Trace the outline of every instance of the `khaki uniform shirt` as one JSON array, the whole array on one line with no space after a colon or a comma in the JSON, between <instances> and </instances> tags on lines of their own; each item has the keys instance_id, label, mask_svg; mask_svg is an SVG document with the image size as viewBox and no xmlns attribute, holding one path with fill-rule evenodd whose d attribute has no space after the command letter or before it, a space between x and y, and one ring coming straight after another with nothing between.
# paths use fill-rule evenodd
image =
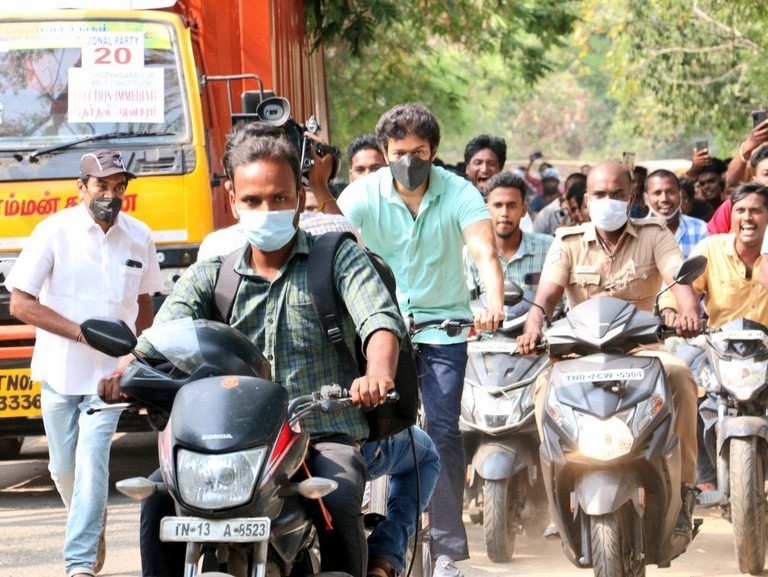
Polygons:
<instances>
[{"instance_id":1,"label":"khaki uniform shirt","mask_svg":"<svg viewBox=\"0 0 768 577\"><path fill-rule=\"evenodd\" d=\"M663 283L663 273L673 274L682 261L681 251L673 236L662 219L629 219L612 255L598 238L594 224L588 223L572 227L559 228L546 260L541 277L541 282L548 281L563 286L570 308L590 298L600 296L611 296L631 303L643 310L652 310L655 298Z\"/></svg>"}]
</instances>

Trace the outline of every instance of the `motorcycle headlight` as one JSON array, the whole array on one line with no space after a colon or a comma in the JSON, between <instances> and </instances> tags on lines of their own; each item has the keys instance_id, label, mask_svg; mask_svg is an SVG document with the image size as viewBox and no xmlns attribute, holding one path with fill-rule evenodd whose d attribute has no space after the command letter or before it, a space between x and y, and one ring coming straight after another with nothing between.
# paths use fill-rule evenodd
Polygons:
<instances>
[{"instance_id":1,"label":"motorcycle headlight","mask_svg":"<svg viewBox=\"0 0 768 577\"><path fill-rule=\"evenodd\" d=\"M185 504L199 508L213 510L231 508L244 504L250 500L267 452L266 446L254 449L224 454L202 454L183 449L179 449L177 457L177 484L180 497Z\"/></svg>"},{"instance_id":2,"label":"motorcycle headlight","mask_svg":"<svg viewBox=\"0 0 768 577\"><path fill-rule=\"evenodd\" d=\"M717 358L716 370L721 384L726 389L739 401L747 401L751 399L758 388L762 387L766 380L766 362L756 362L746 359L736 359L730 360Z\"/></svg>"},{"instance_id":3,"label":"motorcycle headlight","mask_svg":"<svg viewBox=\"0 0 768 577\"><path fill-rule=\"evenodd\" d=\"M615 415L605 420L602 420L590 415L580 415L578 422L579 435L577 444L580 451L584 456L603 461L611 460L627 454L631 449L634 441L634 437L628 425L619 415Z\"/></svg>"}]
</instances>

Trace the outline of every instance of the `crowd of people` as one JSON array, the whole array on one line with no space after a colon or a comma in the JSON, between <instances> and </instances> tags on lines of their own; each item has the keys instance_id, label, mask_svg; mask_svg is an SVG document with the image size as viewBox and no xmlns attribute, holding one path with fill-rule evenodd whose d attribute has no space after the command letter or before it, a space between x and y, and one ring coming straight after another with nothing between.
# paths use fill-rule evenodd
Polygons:
<instances>
[{"instance_id":1,"label":"crowd of people","mask_svg":"<svg viewBox=\"0 0 768 577\"><path fill-rule=\"evenodd\" d=\"M39 329L32 370L43 382L43 414L49 439L51 474L69 512L64 552L67 577L95 576L103 564L108 454L117 412L79 419L90 406L121 400L118 377L132 357L115 360L94 351L83 341L78 324L97 307L141 330L181 317L212 318L213 288L225 255L240 249L235 271L250 282L240 284L229 322L255 343L272 365L272 377L293 395L307 394L316 382L343 382L343 367L313 313L307 289L307 256L316 236L328 230L353 230L359 242L345 241L334 263L334 281L345 305L345 324L355 327L364 344L369 367L350 389L355 404L337 418L320 417L308 423L312 441L309 466L340 484L324 501L334 520L332 531L317 520L323 571L344 571L356 577L396 577L404 572L406 540L414 533L417 511L429 506L434 577L462 577L458 563L470 557L462 516L466 463L458 421L467 355L466 332L454 337L434 328L414 334L426 428L417 432L422 473L418 502L412 465L403 460L405 437L371 445L362 409L377 405L392 388L400 339L407 338L410 323L473 316L476 331L494 331L504 318L503 297L505 279L537 293L518 345L522 354L533 353L542 333L543 318L564 298L569 306L600 296L615 296L650 311L656 294L686 256L704 254L709 260L707 271L693 286L675 285L661 303L662 318L684 338L696 335L705 316L714 328L741 316L768 325L768 267L760 268L768 214L768 120L755 127L728 162L710 157L707 149L693 150L691 169L682 175L608 160L565 176L535 152L526 166L506 171L506 144L500 137L481 135L469 140L462 163L448 168L437 160L441 129L435 116L421 104L402 104L383 113L373 133L357 138L348 146L349 186L329 182L333 160L311 151L315 165L303 176L297 150L278 128L254 124L237 126L230 135L223 161L234 226L211 234L200 248L199 260L186 271L153 319L148 295L160 289L159 269L147 228L118 210L130 178L117 151L102 151L82 157L78 187L83 202L40 223L5 284L11 291L11 313ZM692 539L692 510L698 490L713 488L712 466L697 444L697 385L684 357L655 347L635 354L658 356L669 375L677 413L675 429L681 443L683 506L675 531L680 540ZM147 500L142 509L142 573L147 577L178 575L182 565L159 541L157 525L169 502ZM387 524L366 541L360 514L364 482L374 474L393 474L395 494ZM382 256L397 280L397 302L379 285L360 244ZM471 311L470 297L484 292L486 309ZM541 378L535 394L538 420L547 379ZM151 356L151 346L140 337L137 352Z\"/></svg>"}]
</instances>

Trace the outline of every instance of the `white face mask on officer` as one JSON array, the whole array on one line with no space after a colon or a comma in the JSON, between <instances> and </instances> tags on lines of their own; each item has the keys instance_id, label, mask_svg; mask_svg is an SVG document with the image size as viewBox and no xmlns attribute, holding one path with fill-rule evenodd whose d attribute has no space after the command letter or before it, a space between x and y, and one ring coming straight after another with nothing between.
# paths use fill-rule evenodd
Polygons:
<instances>
[{"instance_id":1,"label":"white face mask on officer","mask_svg":"<svg viewBox=\"0 0 768 577\"><path fill-rule=\"evenodd\" d=\"M628 220L628 214L629 206L627 201L617 200L609 198L601 198L595 200L589 199L589 211L590 219L594 224L596 228L609 232L615 231L622 227Z\"/></svg>"}]
</instances>

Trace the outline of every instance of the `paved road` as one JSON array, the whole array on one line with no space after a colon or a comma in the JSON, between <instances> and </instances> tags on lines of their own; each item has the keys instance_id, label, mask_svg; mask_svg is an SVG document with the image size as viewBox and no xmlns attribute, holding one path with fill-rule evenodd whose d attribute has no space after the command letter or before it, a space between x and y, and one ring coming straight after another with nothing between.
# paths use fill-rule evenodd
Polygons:
<instances>
[{"instance_id":1,"label":"paved road","mask_svg":"<svg viewBox=\"0 0 768 577\"><path fill-rule=\"evenodd\" d=\"M64 531L65 513L47 472L45 438L27 439L20 461L0 462L0 534L3 540L0 557L0 577L53 577L64 574L60 554ZM558 544L523 536L518 537L514 560L506 564L492 564L485 555L481 528L467 524L472 558L459 564L466 577L495 577L501 575L549 576L554 575L587 577L592 571L577 569L566 560ZM686 554L674 562L670 569L648 568L649 576L679 577L740 576L734 556L730 525L723 521L715 511L696 514L705 518L703 531ZM138 550L138 504L113 490L109 497L109 518L107 536L108 553L105 565L100 575L104 577L140 577L140 565ZM155 439L154 434L118 435L113 447L112 468L112 483L118 479L147 473L156 467Z\"/></svg>"}]
</instances>

